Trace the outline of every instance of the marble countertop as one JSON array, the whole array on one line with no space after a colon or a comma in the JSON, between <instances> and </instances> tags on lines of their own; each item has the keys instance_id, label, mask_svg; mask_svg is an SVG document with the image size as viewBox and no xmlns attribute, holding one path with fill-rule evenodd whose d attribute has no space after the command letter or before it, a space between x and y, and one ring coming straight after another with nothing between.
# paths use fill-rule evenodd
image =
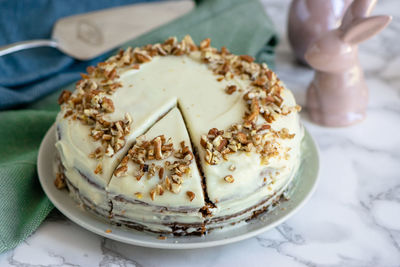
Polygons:
<instances>
[{"instance_id":1,"label":"marble countertop","mask_svg":"<svg viewBox=\"0 0 400 267\"><path fill-rule=\"evenodd\" d=\"M67 219L56 210L52 213L33 235L15 249L0 255L0 266L185 266L400 266L400 19L400 0L380 0L374 10L373 14L390 14L395 17L389 27L377 36L360 46L360 60L365 70L366 78L370 91L370 98L367 119L360 124L347 128L323 128L310 123L306 113L302 111L302 121L317 141L321 152L321 163L320 182L315 193L308 203L295 215L287 221L274 229L253 238L233 244L218 247L192 250L174 251L144 248L128 245L103 238L85 230ZM263 4L273 19L281 35L281 42L277 49L277 74L293 91L300 105L304 104L305 90L313 75L312 71L295 64L285 34L287 9L290 0L263 0Z\"/></svg>"}]
</instances>

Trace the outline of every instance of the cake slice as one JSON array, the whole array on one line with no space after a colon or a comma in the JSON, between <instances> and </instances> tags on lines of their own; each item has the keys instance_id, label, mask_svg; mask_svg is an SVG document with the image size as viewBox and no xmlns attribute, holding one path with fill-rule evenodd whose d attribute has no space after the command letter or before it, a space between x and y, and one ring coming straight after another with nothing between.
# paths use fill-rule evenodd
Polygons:
<instances>
[{"instance_id":1,"label":"cake slice","mask_svg":"<svg viewBox=\"0 0 400 267\"><path fill-rule=\"evenodd\" d=\"M83 74L82 79L76 84L76 89L72 94L65 90L59 99L61 110L56 119L56 147L59 153L61 168L72 196L86 207L92 209L97 213L108 216L110 208L105 189L109 182L113 172L136 138L147 130L161 117L177 104L176 97L172 96L166 92L155 94L145 88L134 88L135 79L130 78L139 70L122 66L118 66L113 62L100 63L94 70L88 69L89 75ZM107 75L107 71L113 73Z\"/></svg>"},{"instance_id":2,"label":"cake slice","mask_svg":"<svg viewBox=\"0 0 400 267\"><path fill-rule=\"evenodd\" d=\"M203 219L200 209L205 205L201 180L201 176L197 167L192 150L191 143L182 117L178 109L174 108L154 125L143 135L137 138L136 142L114 172L107 190L112 203L112 221L137 229L142 229L158 233L164 233L185 234L202 231Z\"/></svg>"},{"instance_id":3,"label":"cake slice","mask_svg":"<svg viewBox=\"0 0 400 267\"><path fill-rule=\"evenodd\" d=\"M303 137L303 130L297 113L292 112L270 123L260 116L256 119L260 126L259 130L247 129L245 123L235 124L224 131L212 129L202 137L203 144L199 149L199 154L202 164L208 198L213 203L214 207L210 209L213 216L207 221L206 230L219 228L248 219L266 209L279 199L294 177L300 162L300 143ZM225 146L236 153L229 153L221 160L215 164L208 156L208 151L222 151L227 148L217 149L224 141L225 140ZM293 95L284 87L281 93L283 97L283 105L291 107L296 106ZM214 125L218 125L218 121L214 121ZM263 129L263 125L269 126Z\"/></svg>"}]
</instances>

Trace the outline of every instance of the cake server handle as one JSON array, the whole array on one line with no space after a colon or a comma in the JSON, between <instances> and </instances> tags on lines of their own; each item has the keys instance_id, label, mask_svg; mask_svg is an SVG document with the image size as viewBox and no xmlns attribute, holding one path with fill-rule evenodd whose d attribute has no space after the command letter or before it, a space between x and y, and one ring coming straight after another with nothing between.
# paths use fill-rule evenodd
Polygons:
<instances>
[{"instance_id":1,"label":"cake server handle","mask_svg":"<svg viewBox=\"0 0 400 267\"><path fill-rule=\"evenodd\" d=\"M0 46L0 56L2 56L19 51L32 48L41 47L49 47L58 48L58 44L57 41L48 39L38 39L36 40L22 41L7 45L3 46Z\"/></svg>"}]
</instances>

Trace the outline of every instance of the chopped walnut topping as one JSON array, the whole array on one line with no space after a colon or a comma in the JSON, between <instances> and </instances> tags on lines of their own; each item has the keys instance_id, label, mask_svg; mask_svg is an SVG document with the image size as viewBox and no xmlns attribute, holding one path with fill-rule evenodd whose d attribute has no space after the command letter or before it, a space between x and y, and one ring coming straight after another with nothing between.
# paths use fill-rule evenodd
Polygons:
<instances>
[{"instance_id":1,"label":"chopped walnut topping","mask_svg":"<svg viewBox=\"0 0 400 267\"><path fill-rule=\"evenodd\" d=\"M287 128L283 128L279 131L274 131L274 132L279 138L286 139L293 139L295 135L296 134L290 134L288 129Z\"/></svg>"},{"instance_id":2,"label":"chopped walnut topping","mask_svg":"<svg viewBox=\"0 0 400 267\"><path fill-rule=\"evenodd\" d=\"M250 63L254 61L254 58L248 55L241 55L240 58L241 59L245 61Z\"/></svg>"},{"instance_id":3,"label":"chopped walnut topping","mask_svg":"<svg viewBox=\"0 0 400 267\"><path fill-rule=\"evenodd\" d=\"M98 159L102 157L103 152L102 147L98 147L97 149L96 147L96 150L90 154L89 155L90 158L94 158Z\"/></svg>"},{"instance_id":4,"label":"chopped walnut topping","mask_svg":"<svg viewBox=\"0 0 400 267\"><path fill-rule=\"evenodd\" d=\"M190 151L189 146L186 146L184 141L183 141L180 143L181 149L174 154L175 157L179 159L183 159L185 162L189 162L193 160L194 156L192 152Z\"/></svg>"},{"instance_id":5,"label":"chopped walnut topping","mask_svg":"<svg viewBox=\"0 0 400 267\"><path fill-rule=\"evenodd\" d=\"M231 86L227 86L226 90L225 90L227 94L231 95L232 94L237 90L237 86L235 85L229 85Z\"/></svg>"},{"instance_id":6,"label":"chopped walnut topping","mask_svg":"<svg viewBox=\"0 0 400 267\"><path fill-rule=\"evenodd\" d=\"M138 63L143 63L151 61L151 57L147 55L144 53L136 51L134 54L134 56Z\"/></svg>"},{"instance_id":7,"label":"chopped walnut topping","mask_svg":"<svg viewBox=\"0 0 400 267\"><path fill-rule=\"evenodd\" d=\"M56 175L56 179L54 180L54 184L56 187L56 188L60 190L66 187L66 185L65 178L63 173L57 173Z\"/></svg>"},{"instance_id":8,"label":"chopped walnut topping","mask_svg":"<svg viewBox=\"0 0 400 267\"><path fill-rule=\"evenodd\" d=\"M158 174L160 179L162 179L164 174L164 169L162 166L159 170Z\"/></svg>"},{"instance_id":9,"label":"chopped walnut topping","mask_svg":"<svg viewBox=\"0 0 400 267\"><path fill-rule=\"evenodd\" d=\"M126 125L130 125L132 123L132 119L130 114L129 113L125 113L124 118L124 124Z\"/></svg>"},{"instance_id":10,"label":"chopped walnut topping","mask_svg":"<svg viewBox=\"0 0 400 267\"><path fill-rule=\"evenodd\" d=\"M154 149L155 153L155 157L157 160L161 160L163 157L161 148L162 144L162 141L160 136L159 136L154 139L153 140Z\"/></svg>"},{"instance_id":11,"label":"chopped walnut topping","mask_svg":"<svg viewBox=\"0 0 400 267\"><path fill-rule=\"evenodd\" d=\"M96 167L94 171L95 174L102 174L103 170L102 164L100 162Z\"/></svg>"},{"instance_id":12,"label":"chopped walnut topping","mask_svg":"<svg viewBox=\"0 0 400 267\"><path fill-rule=\"evenodd\" d=\"M120 165L127 165L129 160L129 155L126 155L121 161Z\"/></svg>"},{"instance_id":13,"label":"chopped walnut topping","mask_svg":"<svg viewBox=\"0 0 400 267\"><path fill-rule=\"evenodd\" d=\"M211 40L212 39L208 38L200 42L200 49L204 49L210 47L211 41Z\"/></svg>"},{"instance_id":14,"label":"chopped walnut topping","mask_svg":"<svg viewBox=\"0 0 400 267\"><path fill-rule=\"evenodd\" d=\"M164 186L168 191L172 191L172 184L168 176L166 176L164 180Z\"/></svg>"},{"instance_id":15,"label":"chopped walnut topping","mask_svg":"<svg viewBox=\"0 0 400 267\"><path fill-rule=\"evenodd\" d=\"M142 169L140 169L136 174L135 176L136 180L140 181L141 179L144 175L144 173Z\"/></svg>"},{"instance_id":16,"label":"chopped walnut topping","mask_svg":"<svg viewBox=\"0 0 400 267\"><path fill-rule=\"evenodd\" d=\"M202 135L201 138L200 143L203 148L207 148L207 142L208 144L207 137L206 135Z\"/></svg>"},{"instance_id":17,"label":"chopped walnut topping","mask_svg":"<svg viewBox=\"0 0 400 267\"><path fill-rule=\"evenodd\" d=\"M181 185L176 183L172 183L171 186L171 192L177 194L180 192L182 186Z\"/></svg>"},{"instance_id":18,"label":"chopped walnut topping","mask_svg":"<svg viewBox=\"0 0 400 267\"><path fill-rule=\"evenodd\" d=\"M153 201L154 201L157 193L156 190L156 188L152 189L150 192L150 196Z\"/></svg>"},{"instance_id":19,"label":"chopped walnut topping","mask_svg":"<svg viewBox=\"0 0 400 267\"><path fill-rule=\"evenodd\" d=\"M127 175L127 171L128 169L127 165L121 165L123 166L119 166L114 172L114 174L116 177L120 177L125 176Z\"/></svg>"},{"instance_id":20,"label":"chopped walnut topping","mask_svg":"<svg viewBox=\"0 0 400 267\"><path fill-rule=\"evenodd\" d=\"M186 194L189 198L190 202L192 202L195 197L195 193L194 193L191 191L187 191Z\"/></svg>"},{"instance_id":21,"label":"chopped walnut topping","mask_svg":"<svg viewBox=\"0 0 400 267\"><path fill-rule=\"evenodd\" d=\"M100 131L97 131L100 133L97 135L102 135L102 139L106 141L110 141L112 139L112 135L108 134L105 134ZM96 140L95 136L94 137Z\"/></svg>"},{"instance_id":22,"label":"chopped walnut topping","mask_svg":"<svg viewBox=\"0 0 400 267\"><path fill-rule=\"evenodd\" d=\"M106 97L105 96L102 100L101 106L103 110L107 113L111 113L115 111L114 105L112 100Z\"/></svg>"},{"instance_id":23,"label":"chopped walnut topping","mask_svg":"<svg viewBox=\"0 0 400 267\"><path fill-rule=\"evenodd\" d=\"M271 126L267 124L262 124L264 125L260 125L256 127L256 131L257 133L259 132L263 132L261 131L267 130L271 128Z\"/></svg>"},{"instance_id":24,"label":"chopped walnut topping","mask_svg":"<svg viewBox=\"0 0 400 267\"><path fill-rule=\"evenodd\" d=\"M236 135L236 139L242 144L247 144L249 142L247 138L247 135L243 132L238 132Z\"/></svg>"},{"instance_id":25,"label":"chopped walnut topping","mask_svg":"<svg viewBox=\"0 0 400 267\"><path fill-rule=\"evenodd\" d=\"M94 73L95 69L95 67L93 66L88 66L86 69L87 73L90 75Z\"/></svg>"},{"instance_id":26,"label":"chopped walnut topping","mask_svg":"<svg viewBox=\"0 0 400 267\"><path fill-rule=\"evenodd\" d=\"M135 163L142 164L147 160L155 160L153 159L159 160L167 158L172 154L173 150L173 145L171 139L165 139L164 135L156 136L153 140L149 141L151 142L142 140L145 136L138 137L135 145L129 150L129 154L131 155L132 159Z\"/></svg>"},{"instance_id":27,"label":"chopped walnut topping","mask_svg":"<svg viewBox=\"0 0 400 267\"><path fill-rule=\"evenodd\" d=\"M67 102L69 99L72 93L70 91L66 90L63 90L58 99L58 104L60 105Z\"/></svg>"},{"instance_id":28,"label":"chopped walnut topping","mask_svg":"<svg viewBox=\"0 0 400 267\"><path fill-rule=\"evenodd\" d=\"M161 195L159 196L163 195L164 191L163 187L159 184L156 186L156 191L157 195Z\"/></svg>"},{"instance_id":29,"label":"chopped walnut topping","mask_svg":"<svg viewBox=\"0 0 400 267\"><path fill-rule=\"evenodd\" d=\"M251 101L251 113L247 118L248 121L256 121L258 117L260 111L259 102L257 98L253 98Z\"/></svg>"},{"instance_id":30,"label":"chopped walnut topping","mask_svg":"<svg viewBox=\"0 0 400 267\"><path fill-rule=\"evenodd\" d=\"M226 138L222 138L218 145L217 144L216 149L218 152L222 152L226 147L228 143L228 140Z\"/></svg>"},{"instance_id":31,"label":"chopped walnut topping","mask_svg":"<svg viewBox=\"0 0 400 267\"><path fill-rule=\"evenodd\" d=\"M113 156L115 152L112 146L109 144L106 149L106 151L105 155L109 157L112 157Z\"/></svg>"},{"instance_id":32,"label":"chopped walnut topping","mask_svg":"<svg viewBox=\"0 0 400 267\"><path fill-rule=\"evenodd\" d=\"M165 189L166 190L176 194L180 192L185 176L190 174L190 165L194 158L193 153L184 141L180 142L180 149L175 151L171 138L167 138L163 135L158 136L148 141L143 134L137 138L134 146L129 150L127 155L123 159L115 172L122 176L128 170L122 166L127 166L128 161L131 160L139 166L134 177L139 181L146 173L148 179L158 174L160 180L163 180L151 190L150 195L152 199L156 197L156 195L163 195ZM166 159L173 155L177 160L173 161L164 160L164 167L157 163L158 161Z\"/></svg>"},{"instance_id":33,"label":"chopped walnut topping","mask_svg":"<svg viewBox=\"0 0 400 267\"><path fill-rule=\"evenodd\" d=\"M183 38L182 42L182 46L188 50L188 52L197 51L198 49L198 48L191 37L192 36L187 35Z\"/></svg>"},{"instance_id":34,"label":"chopped walnut topping","mask_svg":"<svg viewBox=\"0 0 400 267\"><path fill-rule=\"evenodd\" d=\"M183 182L183 178L182 180L181 176L175 174L171 176L171 178L173 182L174 183L178 184L182 184Z\"/></svg>"},{"instance_id":35,"label":"chopped walnut topping","mask_svg":"<svg viewBox=\"0 0 400 267\"><path fill-rule=\"evenodd\" d=\"M232 175L228 175L224 177L224 180L228 183L233 183L234 181L234 179Z\"/></svg>"}]
</instances>

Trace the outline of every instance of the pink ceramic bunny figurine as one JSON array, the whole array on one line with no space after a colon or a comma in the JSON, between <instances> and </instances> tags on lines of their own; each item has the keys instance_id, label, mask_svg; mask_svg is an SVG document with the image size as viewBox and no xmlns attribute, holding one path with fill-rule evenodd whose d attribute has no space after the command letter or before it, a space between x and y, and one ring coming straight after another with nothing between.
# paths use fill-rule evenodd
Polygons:
<instances>
[{"instance_id":1,"label":"pink ceramic bunny figurine","mask_svg":"<svg viewBox=\"0 0 400 267\"><path fill-rule=\"evenodd\" d=\"M307 93L307 108L312 121L327 126L347 126L358 122L364 119L367 105L368 95L368 91L358 59L358 54L357 45L362 42L373 36L386 27L391 20L391 16L378 16L368 17L377 0L354 0L347 10L343 18L341 26L324 34L311 43L306 52L305 59L316 71L314 78L309 87Z\"/></svg>"},{"instance_id":2,"label":"pink ceramic bunny figurine","mask_svg":"<svg viewBox=\"0 0 400 267\"><path fill-rule=\"evenodd\" d=\"M304 64L306 64L304 57L307 48L312 41L322 34L330 30L335 29L339 25L344 13L353 0L292 0L289 10L288 23L288 35L289 43L298 61Z\"/></svg>"}]
</instances>

